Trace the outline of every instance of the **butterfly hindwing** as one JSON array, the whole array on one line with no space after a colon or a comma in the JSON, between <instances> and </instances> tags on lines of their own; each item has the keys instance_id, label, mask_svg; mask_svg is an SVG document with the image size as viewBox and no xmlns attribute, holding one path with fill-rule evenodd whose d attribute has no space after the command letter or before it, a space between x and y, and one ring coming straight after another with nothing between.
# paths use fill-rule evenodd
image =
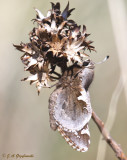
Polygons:
<instances>
[{"instance_id":1,"label":"butterfly hindwing","mask_svg":"<svg viewBox=\"0 0 127 160\"><path fill-rule=\"evenodd\" d=\"M70 76L63 76L59 84L50 96L49 103L50 127L54 130L58 130L70 146L78 151L84 152L88 150L88 147L90 143L90 135L88 125L88 123L91 117L92 113L91 105L90 100L89 91L84 88L84 84L82 81L85 77L84 78L82 74L86 71L82 70L77 77L74 78L74 79ZM85 81L87 82L86 78Z\"/></svg>"}]
</instances>

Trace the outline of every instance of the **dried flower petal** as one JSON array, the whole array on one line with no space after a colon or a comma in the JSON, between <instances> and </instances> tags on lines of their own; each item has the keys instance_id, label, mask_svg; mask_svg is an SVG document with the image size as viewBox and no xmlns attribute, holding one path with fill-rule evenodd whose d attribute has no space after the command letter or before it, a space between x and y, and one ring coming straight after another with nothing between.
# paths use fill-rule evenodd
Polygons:
<instances>
[{"instance_id":1,"label":"dried flower petal","mask_svg":"<svg viewBox=\"0 0 127 160\"><path fill-rule=\"evenodd\" d=\"M39 19L43 20L45 18L43 14L37 9L34 10L36 11L39 18Z\"/></svg>"}]
</instances>

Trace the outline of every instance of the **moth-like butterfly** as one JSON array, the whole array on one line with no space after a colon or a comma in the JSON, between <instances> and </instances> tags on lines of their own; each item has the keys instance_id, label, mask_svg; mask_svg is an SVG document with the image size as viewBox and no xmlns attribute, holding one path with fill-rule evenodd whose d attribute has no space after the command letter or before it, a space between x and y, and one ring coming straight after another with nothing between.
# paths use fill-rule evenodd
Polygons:
<instances>
[{"instance_id":1,"label":"moth-like butterfly","mask_svg":"<svg viewBox=\"0 0 127 160\"><path fill-rule=\"evenodd\" d=\"M49 101L49 107L50 125L53 130L58 130L60 133L64 138L69 145L74 149L78 151L84 152L87 151L90 143L90 134L89 130L88 123L91 119L92 111L89 92L88 89L90 85L93 80L94 74L94 63L90 60L85 60L82 66L75 65L69 70L64 72L64 73L59 82L56 86L56 88L50 96Z\"/></svg>"}]
</instances>

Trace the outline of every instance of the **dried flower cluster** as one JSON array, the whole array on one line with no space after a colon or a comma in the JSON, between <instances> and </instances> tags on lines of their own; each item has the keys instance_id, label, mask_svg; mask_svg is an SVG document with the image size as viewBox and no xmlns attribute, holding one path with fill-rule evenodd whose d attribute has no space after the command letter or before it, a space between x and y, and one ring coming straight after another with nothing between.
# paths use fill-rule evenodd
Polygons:
<instances>
[{"instance_id":1,"label":"dried flower cluster","mask_svg":"<svg viewBox=\"0 0 127 160\"><path fill-rule=\"evenodd\" d=\"M63 12L60 11L60 3L51 3L52 7L52 9L48 11L46 18L38 9L35 9L37 13L36 19L33 20L37 23L38 27L34 28L33 29L29 34L30 38L30 42L28 43L22 43L19 45L14 45L17 49L23 52L24 52L24 54L21 58L22 61L25 66L25 71L28 71L33 75L23 79L23 80L28 81L30 81L30 85L36 83L36 86L38 90L39 93L42 87L49 87L48 81L54 81L55 77L51 75L55 73L58 77L58 75L55 71L55 67L57 66L61 68L62 73L70 66L76 63L81 64L82 64L83 60L83 58L87 56L84 52L85 49L91 50L95 50L93 46L91 46L92 41L87 41L86 38L90 35L86 33L86 29L85 25L83 25L83 29L84 30L80 31L81 26L79 26L72 20L68 20L68 18L71 14L71 13L74 9L74 8L69 10L69 2Z\"/></svg>"},{"instance_id":2,"label":"dried flower cluster","mask_svg":"<svg viewBox=\"0 0 127 160\"><path fill-rule=\"evenodd\" d=\"M39 93L42 87L49 87L49 82L54 80L59 78L60 74L56 73L56 66L60 67L62 74L71 66L78 63L81 66L83 62L83 58L89 56L83 52L87 49L90 50L90 51L95 49L91 45L92 41L87 41L87 37L90 35L86 33L86 28L84 24L83 27L82 31L80 31L81 26L78 26L75 21L68 19L68 18L71 14L71 13L74 9L74 8L69 10L69 2L63 12L60 11L60 3L51 3L52 7L52 9L48 11L46 18L38 9L35 9L37 14L36 19L33 21L37 23L37 27L33 28L29 35L30 37L30 42L28 43L22 43L19 45L14 45L15 48L19 50L23 52L24 52L24 54L21 58L22 61L25 66L25 71L28 71L33 75L28 77L23 79L23 80L28 81L30 81L30 84L36 84L37 90L38 88L38 93ZM53 74L55 74L55 75L59 77L55 77L54 78Z\"/></svg>"}]
</instances>

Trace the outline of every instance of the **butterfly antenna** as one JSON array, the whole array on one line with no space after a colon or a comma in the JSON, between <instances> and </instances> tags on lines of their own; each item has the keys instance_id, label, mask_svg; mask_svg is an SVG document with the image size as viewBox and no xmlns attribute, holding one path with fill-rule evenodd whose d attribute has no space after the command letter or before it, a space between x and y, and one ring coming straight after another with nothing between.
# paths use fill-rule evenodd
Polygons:
<instances>
[{"instance_id":1,"label":"butterfly antenna","mask_svg":"<svg viewBox=\"0 0 127 160\"><path fill-rule=\"evenodd\" d=\"M101 61L94 64L99 64L103 63L109 59L109 55L108 55Z\"/></svg>"}]
</instances>

